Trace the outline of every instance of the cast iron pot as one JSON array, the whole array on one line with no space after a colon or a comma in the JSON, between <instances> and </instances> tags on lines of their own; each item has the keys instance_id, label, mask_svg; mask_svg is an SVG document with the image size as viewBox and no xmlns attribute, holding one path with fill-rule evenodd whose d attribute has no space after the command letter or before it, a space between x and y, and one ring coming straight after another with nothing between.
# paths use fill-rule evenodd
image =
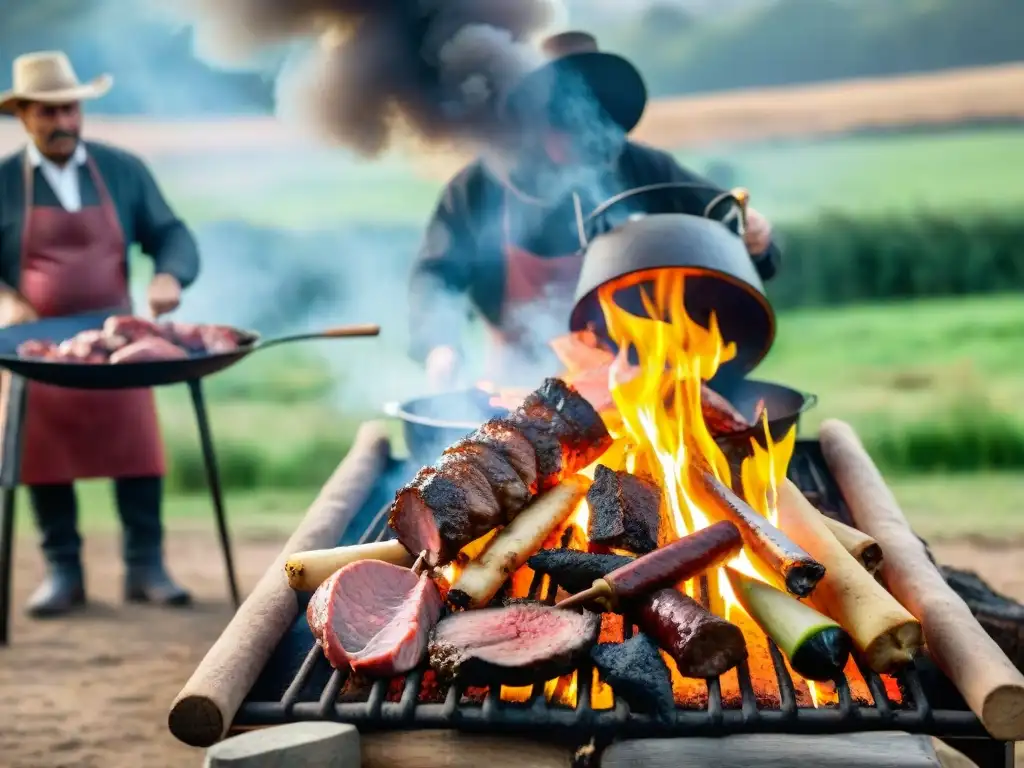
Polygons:
<instances>
[{"instance_id":1,"label":"cast iron pot","mask_svg":"<svg viewBox=\"0 0 1024 768\"><path fill-rule=\"evenodd\" d=\"M637 316L646 316L640 294L645 287L650 295L654 273L667 268L686 271L685 305L691 319L707 328L713 311L725 342L736 343L737 357L723 364L719 374L738 379L751 371L768 353L775 336L775 317L754 264L741 238L746 201L746 194L722 193L706 184L664 183L634 189L607 200L580 225L585 254L570 320L571 331L593 330L600 338L612 345L598 297L600 287L612 281L623 281L614 298L618 305ZM716 192L716 196L704 207L702 216L671 212L682 209L700 210L697 202Z\"/></svg>"},{"instance_id":2,"label":"cast iron pot","mask_svg":"<svg viewBox=\"0 0 1024 768\"><path fill-rule=\"evenodd\" d=\"M469 389L413 399L402 403L387 404L384 408L386 414L401 421L408 451L416 464L427 465L434 463L446 448L464 437L491 418L504 416L508 411L489 405L490 394L478 389ZM802 414L817 403L817 397L782 385L756 380L740 380L730 384L713 381L712 388L727 399L748 419L753 419L758 402L763 399L769 415L769 431L774 442L781 440L793 425L797 425ZM765 442L763 429L756 425L749 430L718 438L717 442L730 457L747 455L751 452L750 439L755 439L763 446Z\"/></svg>"}]
</instances>

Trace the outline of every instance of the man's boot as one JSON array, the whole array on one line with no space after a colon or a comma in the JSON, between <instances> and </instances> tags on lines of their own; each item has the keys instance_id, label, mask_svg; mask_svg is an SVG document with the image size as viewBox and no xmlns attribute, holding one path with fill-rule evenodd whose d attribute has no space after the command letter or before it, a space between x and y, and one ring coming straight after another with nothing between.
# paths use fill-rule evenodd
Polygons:
<instances>
[{"instance_id":1,"label":"man's boot","mask_svg":"<svg viewBox=\"0 0 1024 768\"><path fill-rule=\"evenodd\" d=\"M41 547L47 563L47 576L31 596L25 610L30 616L39 618L63 615L85 604L84 576L81 561L81 539L77 529L77 504L73 485L54 485L30 486L29 491L37 525L41 535Z\"/></svg>"},{"instance_id":2,"label":"man's boot","mask_svg":"<svg viewBox=\"0 0 1024 768\"><path fill-rule=\"evenodd\" d=\"M124 556L126 568L125 585L125 597L127 601L179 606L191 603L190 594L172 580L164 568L162 546L163 532L161 519L162 477L145 477L141 478L122 478L115 481L115 492L118 510L124 529Z\"/></svg>"}]
</instances>

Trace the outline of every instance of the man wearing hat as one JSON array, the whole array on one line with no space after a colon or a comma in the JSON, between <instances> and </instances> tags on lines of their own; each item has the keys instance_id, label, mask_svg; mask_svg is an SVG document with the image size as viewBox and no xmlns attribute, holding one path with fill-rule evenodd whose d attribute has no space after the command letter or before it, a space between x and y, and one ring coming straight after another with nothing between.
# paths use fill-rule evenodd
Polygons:
<instances>
[{"instance_id":1,"label":"man wearing hat","mask_svg":"<svg viewBox=\"0 0 1024 768\"><path fill-rule=\"evenodd\" d=\"M502 118L513 127L518 141L514 152L478 158L449 182L434 213L410 279L411 355L425 364L431 385L440 390L451 386L460 368L462 335L470 308L482 316L490 336L486 378L510 385L530 383L514 381L517 370L534 379L539 368L553 374L548 341L565 332L582 263L577 218L613 196L635 187L670 182L697 184L702 188L677 191L657 202L655 212L720 215L723 190L679 166L668 153L627 140L627 135L638 123L647 103L647 90L639 71L623 57L599 51L596 40L585 32L566 32L548 39L542 48L550 61L526 75L504 96ZM754 209L747 210L744 242L763 280L775 274L778 256L768 221ZM738 218L735 210L720 218ZM638 197L639 206L654 198Z\"/></svg>"},{"instance_id":2,"label":"man wearing hat","mask_svg":"<svg viewBox=\"0 0 1024 768\"><path fill-rule=\"evenodd\" d=\"M104 75L88 83L80 83L67 57L58 51L23 55L13 62L13 90L0 95L0 112L18 116L29 139L25 149L0 161L0 326L93 311L130 312L128 248L135 243L154 260L155 274L148 288L148 309L154 317L176 309L183 289L195 280L200 265L193 235L170 209L142 160L120 149L81 140L82 102L102 96L111 88L112 78ZM35 616L60 615L86 602L74 480L103 477L113 478L118 511L124 528L125 586L128 600L180 605L189 603L189 594L171 580L163 567L161 509L164 457L152 390L80 391L33 383L28 386L20 481L29 488L49 574L30 599L27 612Z\"/></svg>"}]
</instances>

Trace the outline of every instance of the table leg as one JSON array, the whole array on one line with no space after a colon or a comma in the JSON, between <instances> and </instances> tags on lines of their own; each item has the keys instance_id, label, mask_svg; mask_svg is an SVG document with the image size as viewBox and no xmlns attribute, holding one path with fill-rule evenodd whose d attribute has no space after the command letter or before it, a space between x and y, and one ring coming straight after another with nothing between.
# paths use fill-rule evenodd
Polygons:
<instances>
[{"instance_id":1,"label":"table leg","mask_svg":"<svg viewBox=\"0 0 1024 768\"><path fill-rule=\"evenodd\" d=\"M16 488L20 479L21 435L25 402L26 382L21 376L8 375L6 383L3 430L0 441L0 647L9 645L11 601L13 574L13 553L16 507Z\"/></svg>"},{"instance_id":2,"label":"table leg","mask_svg":"<svg viewBox=\"0 0 1024 768\"><path fill-rule=\"evenodd\" d=\"M188 383L196 418L209 488L213 503L232 601L236 610L240 605L241 601L235 573L230 536L228 529L219 474L205 402L200 381L195 380Z\"/></svg>"}]
</instances>

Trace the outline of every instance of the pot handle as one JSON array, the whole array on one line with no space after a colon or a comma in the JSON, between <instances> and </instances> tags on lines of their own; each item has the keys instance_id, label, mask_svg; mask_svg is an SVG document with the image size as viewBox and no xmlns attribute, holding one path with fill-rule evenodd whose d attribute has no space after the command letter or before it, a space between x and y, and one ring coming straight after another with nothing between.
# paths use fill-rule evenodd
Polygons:
<instances>
[{"instance_id":1,"label":"pot handle","mask_svg":"<svg viewBox=\"0 0 1024 768\"><path fill-rule=\"evenodd\" d=\"M393 401L382 404L381 409L382 413L387 417L396 419L400 418L401 404Z\"/></svg>"},{"instance_id":2,"label":"pot handle","mask_svg":"<svg viewBox=\"0 0 1024 768\"><path fill-rule=\"evenodd\" d=\"M818 402L818 395L811 393L801 393L804 398L804 402L799 412L802 413L815 407Z\"/></svg>"}]
</instances>

